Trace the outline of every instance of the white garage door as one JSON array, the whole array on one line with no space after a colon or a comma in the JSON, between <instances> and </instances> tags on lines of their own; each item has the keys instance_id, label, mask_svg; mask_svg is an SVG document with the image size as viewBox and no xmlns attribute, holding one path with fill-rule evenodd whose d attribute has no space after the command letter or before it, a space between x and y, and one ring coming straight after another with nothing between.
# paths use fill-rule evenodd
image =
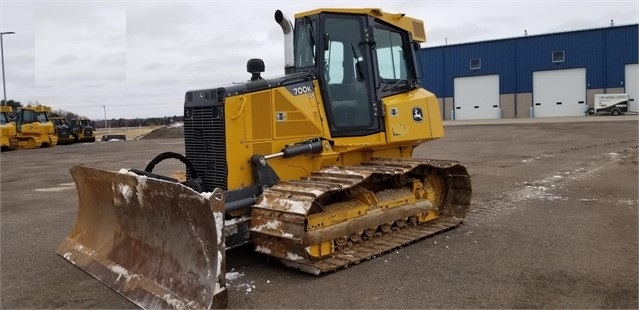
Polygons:
<instances>
[{"instance_id":1,"label":"white garage door","mask_svg":"<svg viewBox=\"0 0 639 310\"><path fill-rule=\"evenodd\" d=\"M584 116L587 109L586 98L586 68L578 68L576 69L570 69L543 71L533 72L533 109L534 117L574 116Z\"/></svg>"},{"instance_id":2,"label":"white garage door","mask_svg":"<svg viewBox=\"0 0 639 310\"><path fill-rule=\"evenodd\" d=\"M499 75L485 75L487 76L467 77L454 78L454 116L456 120L479 119L498 119L502 116L500 115L499 94Z\"/></svg>"},{"instance_id":3,"label":"white garage door","mask_svg":"<svg viewBox=\"0 0 639 310\"><path fill-rule=\"evenodd\" d=\"M625 91L629 96L629 103L628 110L634 112L639 112L639 64L629 64L625 66Z\"/></svg>"}]
</instances>

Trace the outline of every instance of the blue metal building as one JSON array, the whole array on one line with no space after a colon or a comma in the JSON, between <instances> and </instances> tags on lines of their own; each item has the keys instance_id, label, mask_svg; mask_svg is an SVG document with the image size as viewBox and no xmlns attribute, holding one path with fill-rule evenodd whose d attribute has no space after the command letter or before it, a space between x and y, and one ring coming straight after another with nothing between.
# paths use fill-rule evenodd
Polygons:
<instances>
[{"instance_id":1,"label":"blue metal building","mask_svg":"<svg viewBox=\"0 0 639 310\"><path fill-rule=\"evenodd\" d=\"M638 59L639 41L638 24L573 31L478 42L423 48L421 52L423 71L423 87L434 93L439 98L444 119L470 119L585 115L584 111L593 105L594 94L603 93L628 93L630 97L629 109L637 112L639 101L639 70Z\"/></svg>"}]
</instances>

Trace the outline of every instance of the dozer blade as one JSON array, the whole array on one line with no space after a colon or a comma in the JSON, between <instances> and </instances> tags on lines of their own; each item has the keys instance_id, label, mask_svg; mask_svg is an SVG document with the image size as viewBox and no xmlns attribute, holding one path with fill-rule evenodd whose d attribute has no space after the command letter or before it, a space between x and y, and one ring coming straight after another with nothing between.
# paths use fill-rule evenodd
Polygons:
<instances>
[{"instance_id":1,"label":"dozer blade","mask_svg":"<svg viewBox=\"0 0 639 310\"><path fill-rule=\"evenodd\" d=\"M211 193L200 194L183 185L135 175L126 171L113 172L78 166L69 169L76 184L79 201L79 208L75 225L71 233L58 247L57 253L75 265L142 308L224 308L227 304L227 291L225 285L225 246L222 230L224 218L223 192L218 189Z\"/></svg>"}]
</instances>

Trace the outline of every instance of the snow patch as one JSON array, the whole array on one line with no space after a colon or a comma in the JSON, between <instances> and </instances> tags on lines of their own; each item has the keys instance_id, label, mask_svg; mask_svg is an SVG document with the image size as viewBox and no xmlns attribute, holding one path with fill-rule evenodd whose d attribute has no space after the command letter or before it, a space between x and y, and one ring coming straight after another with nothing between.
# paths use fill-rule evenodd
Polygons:
<instances>
[{"instance_id":1,"label":"snow patch","mask_svg":"<svg viewBox=\"0 0 639 310\"><path fill-rule=\"evenodd\" d=\"M120 192L126 200L128 204L133 194L131 187L126 184L119 184L118 187Z\"/></svg>"},{"instance_id":2,"label":"snow patch","mask_svg":"<svg viewBox=\"0 0 639 310\"><path fill-rule=\"evenodd\" d=\"M257 247L256 245L255 251L258 252L265 254L271 254L272 252L270 248L268 248L258 245Z\"/></svg>"},{"instance_id":3,"label":"snow patch","mask_svg":"<svg viewBox=\"0 0 639 310\"><path fill-rule=\"evenodd\" d=\"M94 256L98 253L90 249L86 248L80 244L76 244L73 248L81 252L86 255L90 256Z\"/></svg>"},{"instance_id":4,"label":"snow patch","mask_svg":"<svg viewBox=\"0 0 639 310\"><path fill-rule=\"evenodd\" d=\"M222 243L224 237L222 232L224 224L224 215L220 212L214 212L215 225L216 229L217 239L217 243L218 245ZM217 251L218 256L216 269L217 275L222 275L222 269L223 253L224 249ZM225 289L217 278L214 293L217 294ZM209 271L208 279L211 276ZM208 257L207 260L208 263Z\"/></svg>"},{"instance_id":5,"label":"snow patch","mask_svg":"<svg viewBox=\"0 0 639 310\"><path fill-rule=\"evenodd\" d=\"M361 175L360 173L342 168L335 166L331 167L328 167L321 170L321 172L334 173L340 173L352 175Z\"/></svg>"},{"instance_id":6,"label":"snow patch","mask_svg":"<svg viewBox=\"0 0 639 310\"><path fill-rule=\"evenodd\" d=\"M166 294L162 297L164 301L165 301L175 309L185 309L186 307L185 303L182 301L174 297L170 294Z\"/></svg>"},{"instance_id":7,"label":"snow patch","mask_svg":"<svg viewBox=\"0 0 639 310\"><path fill-rule=\"evenodd\" d=\"M318 197L324 194L326 192L323 190L315 189L308 191L311 193L317 197Z\"/></svg>"},{"instance_id":8,"label":"snow patch","mask_svg":"<svg viewBox=\"0 0 639 310\"><path fill-rule=\"evenodd\" d=\"M220 282L220 278L217 278L216 281L214 291L214 295L216 295L221 292L225 290L226 288L222 286ZM223 259L223 255L221 251L218 251L217 271L217 275L221 275L221 264ZM210 270L207 276L207 277L207 278L211 278Z\"/></svg>"},{"instance_id":9,"label":"snow patch","mask_svg":"<svg viewBox=\"0 0 639 310\"><path fill-rule=\"evenodd\" d=\"M138 195L137 195L140 206L144 206L144 191L146 188L147 187L146 182L146 178L144 178L138 177L138 184L136 187L136 188Z\"/></svg>"},{"instance_id":10,"label":"snow patch","mask_svg":"<svg viewBox=\"0 0 639 310\"><path fill-rule=\"evenodd\" d=\"M288 200L286 202L286 207L287 205L289 211L300 214L306 214L308 209L310 208L311 203L306 201Z\"/></svg>"},{"instance_id":11,"label":"snow patch","mask_svg":"<svg viewBox=\"0 0 639 310\"><path fill-rule=\"evenodd\" d=\"M35 189L35 191L40 192L56 192L71 189L75 188L75 183L61 183L57 185L58 186L47 188L43 188Z\"/></svg>"},{"instance_id":12,"label":"snow patch","mask_svg":"<svg viewBox=\"0 0 639 310\"><path fill-rule=\"evenodd\" d=\"M140 176L134 173L129 171L129 170L123 168L121 169L116 173L129 175L131 176L138 177Z\"/></svg>"},{"instance_id":13,"label":"snow patch","mask_svg":"<svg viewBox=\"0 0 639 310\"><path fill-rule=\"evenodd\" d=\"M294 253L291 253L287 252L286 254L286 258L290 260L296 261L299 260L304 260L304 257L301 256Z\"/></svg>"},{"instance_id":14,"label":"snow patch","mask_svg":"<svg viewBox=\"0 0 639 310\"><path fill-rule=\"evenodd\" d=\"M128 281L132 279L132 278L136 278L140 276L136 275L129 275L128 270L121 266L116 264L113 265L108 268L113 272L119 275L118 276L116 280L117 281L119 281L121 277L123 277Z\"/></svg>"},{"instance_id":15,"label":"snow patch","mask_svg":"<svg viewBox=\"0 0 639 310\"><path fill-rule=\"evenodd\" d=\"M505 215L509 214L514 210L523 205L521 202L532 200L537 200L556 201L567 200L567 198L556 195L555 190L561 189L569 182L576 180L582 180L587 178L591 178L607 165L608 165L624 158L625 150L624 154L614 153L610 153L595 158L607 160L603 165L597 162L592 162L589 166L577 168L571 171L557 171L542 179L531 182L526 182L522 184L518 184L521 188L510 193L505 197L498 197L506 202L502 204L496 205L488 211L492 214L500 213ZM584 202L597 202L600 200L594 199L581 198L579 201ZM535 158L528 158L521 161L524 162L533 162ZM554 155L543 155L537 158L550 157ZM628 204L637 204L637 200L633 200ZM608 160L608 155L612 160Z\"/></svg>"},{"instance_id":16,"label":"snow patch","mask_svg":"<svg viewBox=\"0 0 639 310\"><path fill-rule=\"evenodd\" d=\"M250 285L249 283L245 283L239 284L236 288L236 290L244 290L246 294L250 293L257 288L252 284L253 282L252 280Z\"/></svg>"},{"instance_id":17,"label":"snow patch","mask_svg":"<svg viewBox=\"0 0 639 310\"><path fill-rule=\"evenodd\" d=\"M554 155L552 154L542 154L542 155L534 157L535 158L531 157L526 158L521 161L523 163L529 163L535 161L535 160L539 160L550 157L554 157Z\"/></svg>"},{"instance_id":18,"label":"snow patch","mask_svg":"<svg viewBox=\"0 0 639 310\"><path fill-rule=\"evenodd\" d=\"M282 223L278 220L271 219L266 223L256 227L252 230L258 231L262 231L267 230L274 231L278 229L281 225Z\"/></svg>"},{"instance_id":19,"label":"snow patch","mask_svg":"<svg viewBox=\"0 0 639 310\"><path fill-rule=\"evenodd\" d=\"M213 192L203 192L199 194L201 195L200 196L208 200L210 199L213 194Z\"/></svg>"},{"instance_id":20,"label":"snow patch","mask_svg":"<svg viewBox=\"0 0 639 310\"><path fill-rule=\"evenodd\" d=\"M294 236L293 234L289 233L284 233L282 232L281 236L285 238L293 238Z\"/></svg>"},{"instance_id":21,"label":"snow patch","mask_svg":"<svg viewBox=\"0 0 639 310\"><path fill-rule=\"evenodd\" d=\"M250 217L246 216L241 216L243 217L229 219L224 222L225 226L232 226L240 222L247 221L245 220L250 220Z\"/></svg>"},{"instance_id":22,"label":"snow patch","mask_svg":"<svg viewBox=\"0 0 639 310\"><path fill-rule=\"evenodd\" d=\"M214 216L216 227L217 240L217 244L221 244L222 242L223 235L222 230L224 226L224 214L221 212L214 212Z\"/></svg>"},{"instance_id":23,"label":"snow patch","mask_svg":"<svg viewBox=\"0 0 639 310\"><path fill-rule=\"evenodd\" d=\"M227 272L226 275L226 280L229 281L234 281L244 276L244 274L239 272Z\"/></svg>"},{"instance_id":24,"label":"snow patch","mask_svg":"<svg viewBox=\"0 0 639 310\"><path fill-rule=\"evenodd\" d=\"M59 186L57 187L43 188L35 189L36 192L57 192L66 190L73 189L73 187L61 186Z\"/></svg>"},{"instance_id":25,"label":"snow patch","mask_svg":"<svg viewBox=\"0 0 639 310\"><path fill-rule=\"evenodd\" d=\"M635 199L619 199L618 202L620 204L631 205L635 205L637 204L637 200Z\"/></svg>"}]
</instances>

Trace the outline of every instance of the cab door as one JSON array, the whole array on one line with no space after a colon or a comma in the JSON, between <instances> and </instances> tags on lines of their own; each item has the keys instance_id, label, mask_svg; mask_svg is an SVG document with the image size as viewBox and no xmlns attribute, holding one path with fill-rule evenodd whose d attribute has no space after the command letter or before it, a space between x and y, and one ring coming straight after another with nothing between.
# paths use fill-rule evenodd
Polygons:
<instances>
[{"instance_id":1,"label":"cab door","mask_svg":"<svg viewBox=\"0 0 639 310\"><path fill-rule=\"evenodd\" d=\"M373 58L371 54L370 40L366 39L367 17L359 15L324 14L320 16L320 39L317 45L321 47L318 54L318 69L322 83L323 97L332 137L363 136L383 131L383 124L380 120L380 101L375 92L373 73Z\"/></svg>"}]
</instances>

